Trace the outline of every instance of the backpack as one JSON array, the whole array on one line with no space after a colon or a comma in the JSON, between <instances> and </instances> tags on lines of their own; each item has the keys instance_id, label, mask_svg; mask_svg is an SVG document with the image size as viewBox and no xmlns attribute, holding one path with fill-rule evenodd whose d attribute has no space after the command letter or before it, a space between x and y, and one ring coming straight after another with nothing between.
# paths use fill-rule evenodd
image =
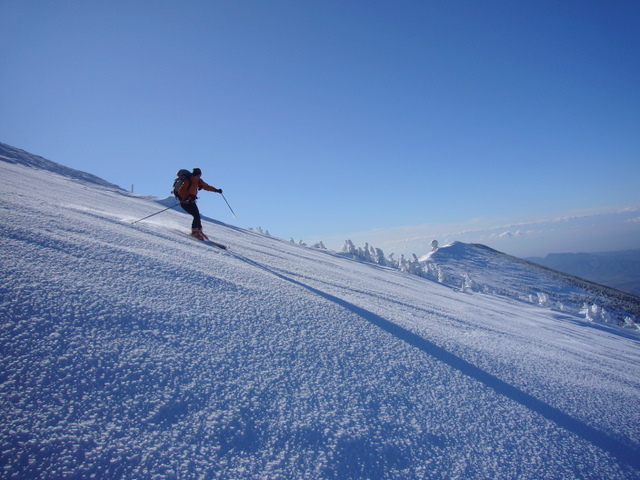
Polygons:
<instances>
[{"instance_id":1,"label":"backpack","mask_svg":"<svg viewBox=\"0 0 640 480\"><path fill-rule=\"evenodd\" d=\"M173 184L172 194L176 197L177 200L182 200L178 193L182 185L186 180L190 180L191 172L185 169L181 169L176 173L177 178L175 180Z\"/></svg>"}]
</instances>

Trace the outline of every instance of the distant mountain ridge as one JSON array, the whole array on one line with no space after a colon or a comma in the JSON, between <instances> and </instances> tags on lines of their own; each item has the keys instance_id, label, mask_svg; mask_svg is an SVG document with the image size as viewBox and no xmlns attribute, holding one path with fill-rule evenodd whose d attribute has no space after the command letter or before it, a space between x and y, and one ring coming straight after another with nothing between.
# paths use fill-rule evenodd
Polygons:
<instances>
[{"instance_id":1,"label":"distant mountain ridge","mask_svg":"<svg viewBox=\"0 0 640 480\"><path fill-rule=\"evenodd\" d=\"M550 268L618 289L640 297L640 248L622 251L587 253L558 253L550 254L545 257L536 257L526 258L528 260Z\"/></svg>"},{"instance_id":2,"label":"distant mountain ridge","mask_svg":"<svg viewBox=\"0 0 640 480\"><path fill-rule=\"evenodd\" d=\"M122 188L103 179L92 174L74 169L57 163L37 155L32 154L23 150L4 143L0 142L0 160L10 163L23 165L60 174L66 177L91 183L97 185L114 188L122 190Z\"/></svg>"},{"instance_id":3,"label":"distant mountain ridge","mask_svg":"<svg viewBox=\"0 0 640 480\"><path fill-rule=\"evenodd\" d=\"M437 275L439 282L466 290L500 295L519 299L543 306L582 313L589 320L595 320L607 323L619 323L627 314L640 318L640 298L633 295L537 264L533 262L508 255L483 245L454 242L448 245L437 249L418 259L433 276Z\"/></svg>"}]
</instances>

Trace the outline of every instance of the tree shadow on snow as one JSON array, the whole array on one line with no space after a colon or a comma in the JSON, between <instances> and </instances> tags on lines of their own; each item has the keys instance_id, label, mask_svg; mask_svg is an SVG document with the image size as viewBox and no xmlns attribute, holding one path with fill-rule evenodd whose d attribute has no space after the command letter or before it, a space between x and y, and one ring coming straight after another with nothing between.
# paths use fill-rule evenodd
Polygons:
<instances>
[{"instance_id":1,"label":"tree shadow on snow","mask_svg":"<svg viewBox=\"0 0 640 480\"><path fill-rule=\"evenodd\" d=\"M640 450L628 445L542 401L527 393L513 386L412 332L376 314L328 293L324 292L295 280L239 255L235 255L238 259L257 267L285 281L292 283L339 305L399 339L420 350L451 367L492 389L497 393L517 402L532 411L553 422L558 426L580 437L611 455L620 463L640 471Z\"/></svg>"}]
</instances>

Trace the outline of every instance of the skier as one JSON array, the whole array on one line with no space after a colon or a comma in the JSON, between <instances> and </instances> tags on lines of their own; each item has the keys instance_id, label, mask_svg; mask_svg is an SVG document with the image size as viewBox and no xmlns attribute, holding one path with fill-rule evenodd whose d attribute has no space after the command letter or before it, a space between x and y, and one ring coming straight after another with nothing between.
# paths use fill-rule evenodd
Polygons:
<instances>
[{"instance_id":1,"label":"skier","mask_svg":"<svg viewBox=\"0 0 640 480\"><path fill-rule=\"evenodd\" d=\"M201 240L208 240L202 229L200 213L196 203L198 190L204 189L205 190L222 194L222 190L209 185L200 178L202 173L200 168L194 168L191 175L184 180L179 188L177 193L181 208L193 216L192 229L191 236Z\"/></svg>"}]
</instances>

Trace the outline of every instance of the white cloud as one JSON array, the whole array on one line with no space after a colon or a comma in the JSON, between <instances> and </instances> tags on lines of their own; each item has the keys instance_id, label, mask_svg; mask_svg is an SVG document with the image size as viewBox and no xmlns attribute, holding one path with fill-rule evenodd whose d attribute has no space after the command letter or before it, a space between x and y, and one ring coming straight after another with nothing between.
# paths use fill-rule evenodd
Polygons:
<instances>
[{"instance_id":1,"label":"white cloud","mask_svg":"<svg viewBox=\"0 0 640 480\"><path fill-rule=\"evenodd\" d=\"M429 251L432 240L437 240L441 245L454 241L461 241L469 243L483 243L498 250L518 256L543 256L549 253L578 252L591 252L640 248L640 208L633 206L622 208L602 208L590 211L574 212L526 221L502 222L476 218L464 223L454 224L425 224L404 226L391 229L378 229L366 232L355 232L340 238L335 237L325 242L331 248L340 249L345 239L350 239L358 245L368 243L384 250L387 254L392 253L409 255L413 253L420 255Z\"/></svg>"}]
</instances>

